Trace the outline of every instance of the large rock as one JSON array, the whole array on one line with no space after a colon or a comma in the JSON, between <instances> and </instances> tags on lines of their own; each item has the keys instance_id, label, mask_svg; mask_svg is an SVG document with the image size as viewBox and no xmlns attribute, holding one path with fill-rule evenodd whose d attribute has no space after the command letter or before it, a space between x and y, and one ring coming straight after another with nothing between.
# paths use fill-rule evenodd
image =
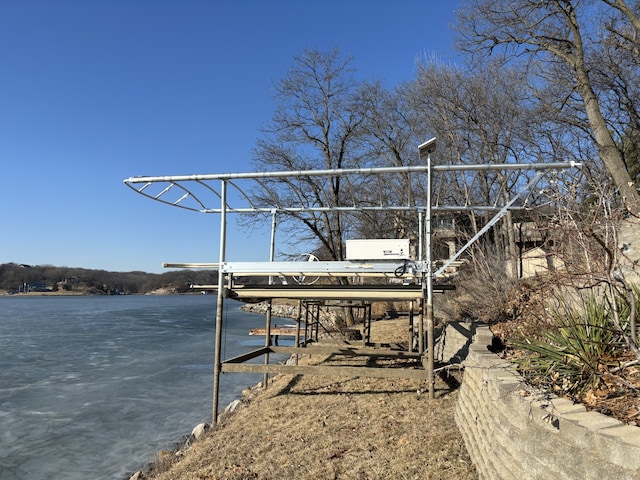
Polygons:
<instances>
[{"instance_id":1,"label":"large rock","mask_svg":"<svg viewBox=\"0 0 640 480\"><path fill-rule=\"evenodd\" d=\"M202 438L202 436L210 429L210 424L203 422L194 427L189 438L188 444L191 444L196 441Z\"/></svg>"}]
</instances>

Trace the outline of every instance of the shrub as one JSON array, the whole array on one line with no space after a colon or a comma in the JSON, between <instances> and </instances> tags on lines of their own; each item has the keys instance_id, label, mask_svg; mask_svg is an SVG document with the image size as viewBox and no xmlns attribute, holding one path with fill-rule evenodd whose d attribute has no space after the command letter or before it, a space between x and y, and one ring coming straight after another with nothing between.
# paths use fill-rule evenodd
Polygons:
<instances>
[{"instance_id":1,"label":"shrub","mask_svg":"<svg viewBox=\"0 0 640 480\"><path fill-rule=\"evenodd\" d=\"M611 318L611 308L609 300L605 297L596 298L593 294L585 301L583 309L571 308L558 309L553 312L556 328L539 337L522 338L512 343L516 347L527 353L514 361L519 364L522 374L532 383L572 397L580 396L590 389L598 389L610 369L619 365L619 360L628 350L622 334L614 325Z\"/></svg>"}]
</instances>

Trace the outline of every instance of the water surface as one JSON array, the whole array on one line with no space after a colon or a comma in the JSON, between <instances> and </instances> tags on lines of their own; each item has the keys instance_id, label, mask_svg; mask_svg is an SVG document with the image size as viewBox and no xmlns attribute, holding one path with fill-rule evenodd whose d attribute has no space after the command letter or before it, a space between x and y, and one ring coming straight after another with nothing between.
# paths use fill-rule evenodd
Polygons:
<instances>
[{"instance_id":1,"label":"water surface","mask_svg":"<svg viewBox=\"0 0 640 480\"><path fill-rule=\"evenodd\" d=\"M153 459L157 451L171 447L200 422L211 420L215 323L215 296L205 295L181 296L0 297L0 480L81 479L121 479ZM264 317L240 311L240 302L225 302L224 359L241 354L264 343L262 339L248 336L249 329L264 326ZM220 409L239 396L242 389L261 380L261 374L226 374L221 376Z\"/></svg>"}]
</instances>

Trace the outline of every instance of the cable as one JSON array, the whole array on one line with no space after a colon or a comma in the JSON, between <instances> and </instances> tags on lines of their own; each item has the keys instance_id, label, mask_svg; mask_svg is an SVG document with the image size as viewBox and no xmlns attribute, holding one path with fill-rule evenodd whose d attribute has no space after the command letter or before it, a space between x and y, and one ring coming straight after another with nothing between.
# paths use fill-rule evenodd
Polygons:
<instances>
[{"instance_id":1,"label":"cable","mask_svg":"<svg viewBox=\"0 0 640 480\"><path fill-rule=\"evenodd\" d=\"M403 265L399 266L394 272L394 276L397 278L399 278L404 275L407 271L407 268L408 262L405 258Z\"/></svg>"}]
</instances>

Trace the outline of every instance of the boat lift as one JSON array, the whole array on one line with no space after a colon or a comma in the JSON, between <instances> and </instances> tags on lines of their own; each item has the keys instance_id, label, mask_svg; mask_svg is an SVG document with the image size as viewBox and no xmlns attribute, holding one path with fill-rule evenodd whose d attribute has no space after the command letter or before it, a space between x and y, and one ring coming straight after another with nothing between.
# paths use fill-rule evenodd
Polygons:
<instances>
[{"instance_id":1,"label":"boat lift","mask_svg":"<svg viewBox=\"0 0 640 480\"><path fill-rule=\"evenodd\" d=\"M220 214L219 262L213 263L164 263L166 268L209 268L218 270L217 286L205 286L217 289L212 425L217 424L220 374L224 372L263 372L266 380L268 373L311 374L315 373L360 376L387 376L425 379L428 383L430 400L435 397L434 332L433 295L447 288L433 283L480 237L510 210L521 208L526 202L525 196L547 172L581 167L575 162L543 163L517 163L470 165L432 165L431 156L437 143L435 137L417 147L421 165L394 167L260 172L130 177L124 180L125 185L147 198L177 207L203 213ZM302 365L274 365L268 363L269 353L305 354L310 352L296 342L296 347L276 347L269 344L271 321L271 300L275 298L286 298L317 301L339 300L348 301L404 300L415 301L420 306L418 351L382 351L370 348L328 347L327 352L352 355L389 356L421 359L426 370L391 369L362 367L325 367ZM415 260L397 259L386 261L341 261L277 262L273 260L277 214L305 212L355 212L364 210L410 212L417 215L419 224L417 256ZM381 194L379 203L361 203L355 187L351 192L352 203L348 205L256 205L251 198L251 188L269 190L266 184L269 179L292 179L308 177L342 177L347 185L355 184L351 179L374 177L379 183L381 178L397 174L408 177L413 185L427 185L424 197L415 195L405 204L385 203ZM451 171L478 172L487 170L536 172L535 176L506 205L445 206L432 204L432 174ZM267 342L264 348L234 359L222 360L222 322L225 297L241 299L264 299L269 300L265 332ZM270 260L265 262L231 262L226 259L227 215L232 213L249 214L270 214L272 218ZM432 214L442 212L457 212L470 210L494 213L494 217L466 244L436 269L432 253ZM363 279L400 277L409 281L402 285L333 285L275 284L272 279L280 277L359 277ZM271 277L268 285L240 285L233 281L237 277ZM247 360L265 354L265 365L243 364Z\"/></svg>"}]
</instances>

